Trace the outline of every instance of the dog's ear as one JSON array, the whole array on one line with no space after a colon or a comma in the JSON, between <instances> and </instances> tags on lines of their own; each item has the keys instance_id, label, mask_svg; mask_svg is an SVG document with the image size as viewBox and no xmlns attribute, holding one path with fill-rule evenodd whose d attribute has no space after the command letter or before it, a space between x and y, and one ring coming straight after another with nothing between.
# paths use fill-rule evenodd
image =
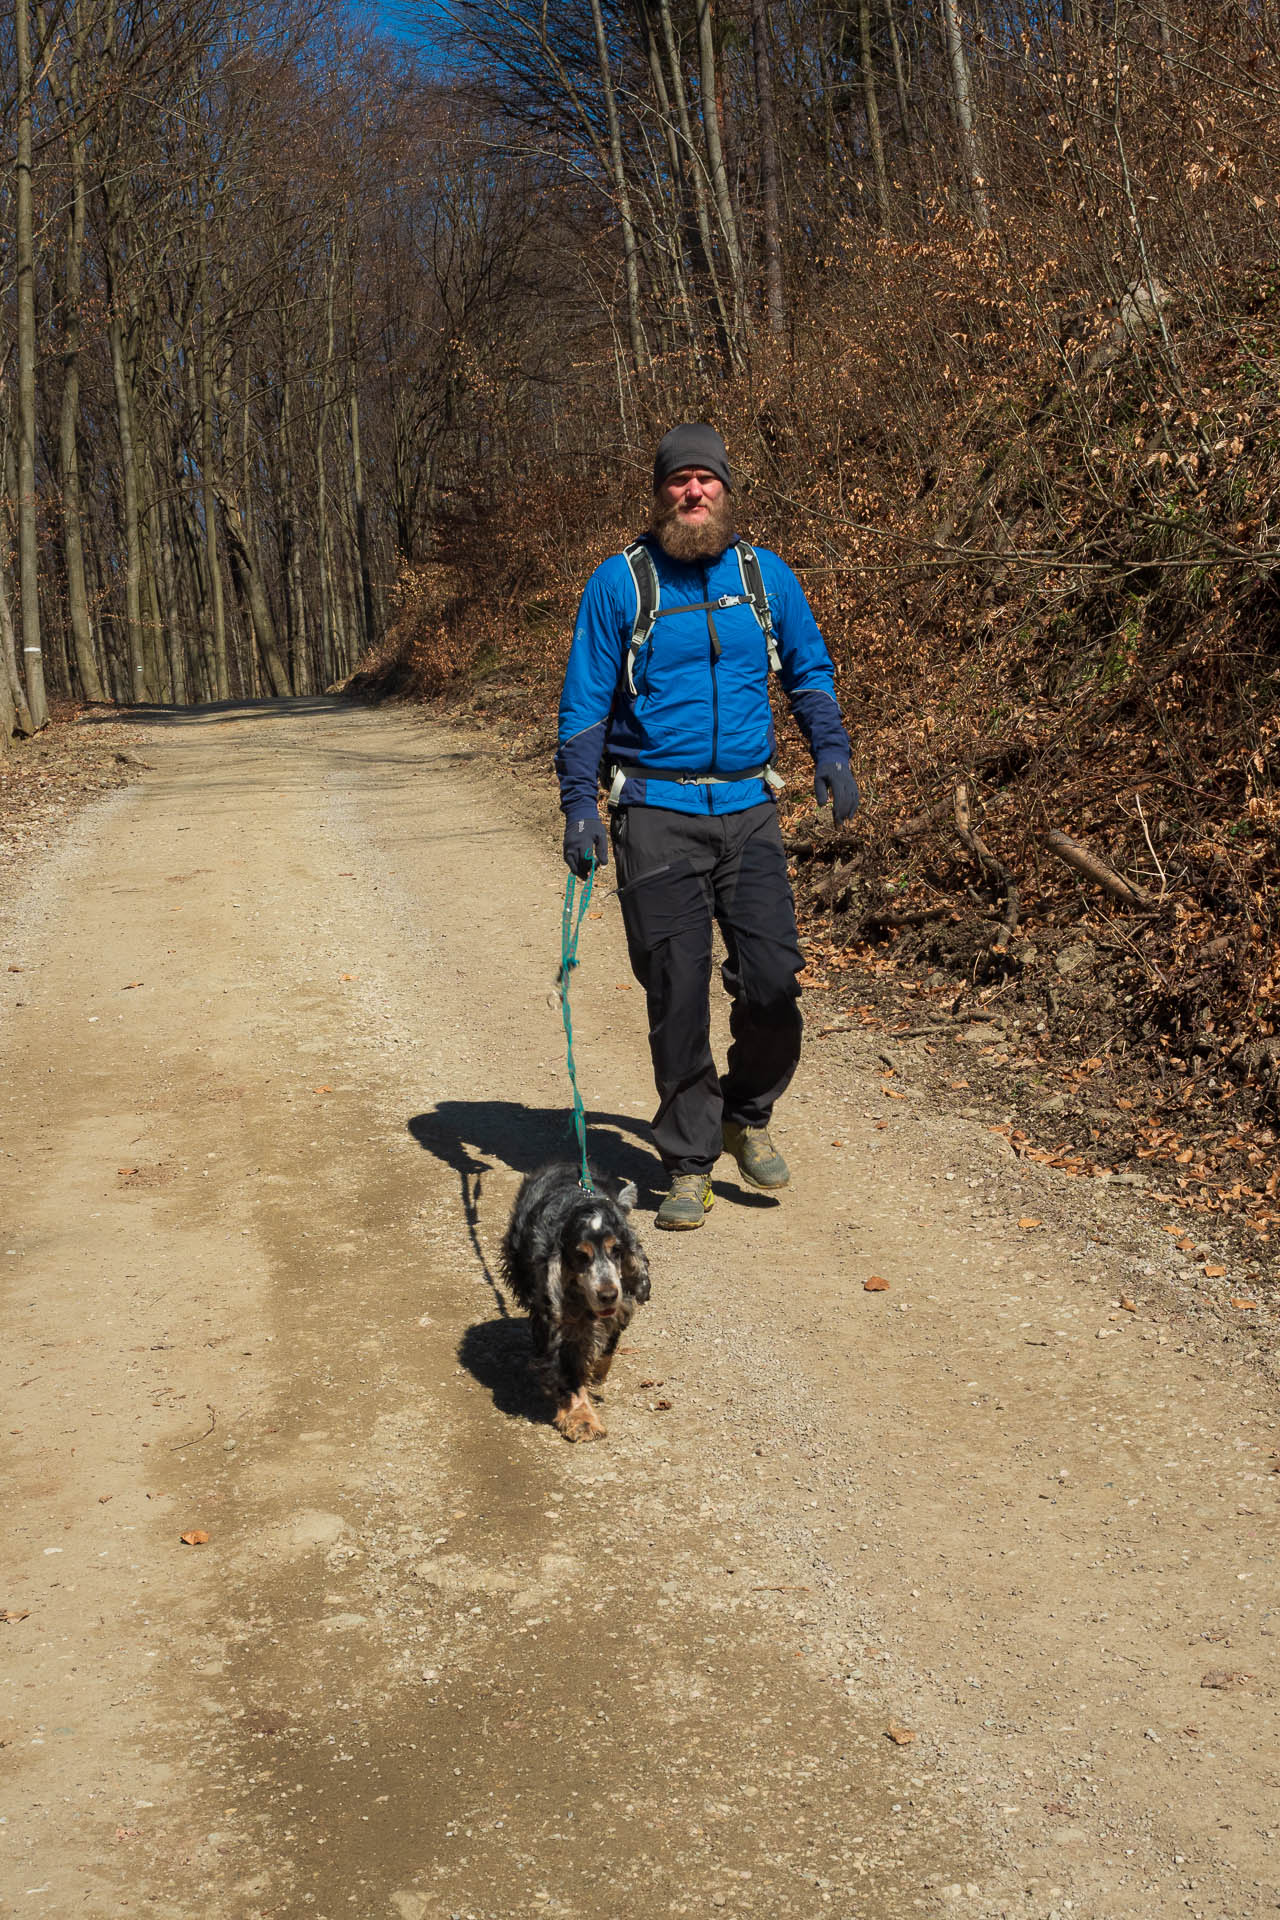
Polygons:
<instances>
[{"instance_id":1,"label":"dog's ear","mask_svg":"<svg viewBox=\"0 0 1280 1920\"><path fill-rule=\"evenodd\" d=\"M620 1267L624 1289L639 1305L649 1301L651 1291L649 1269L646 1257L640 1245L634 1242L623 1255Z\"/></svg>"},{"instance_id":2,"label":"dog's ear","mask_svg":"<svg viewBox=\"0 0 1280 1920\"><path fill-rule=\"evenodd\" d=\"M616 1195L616 1203L622 1212L628 1213L636 1206L638 1199L638 1190L635 1182L628 1180L622 1184Z\"/></svg>"}]
</instances>

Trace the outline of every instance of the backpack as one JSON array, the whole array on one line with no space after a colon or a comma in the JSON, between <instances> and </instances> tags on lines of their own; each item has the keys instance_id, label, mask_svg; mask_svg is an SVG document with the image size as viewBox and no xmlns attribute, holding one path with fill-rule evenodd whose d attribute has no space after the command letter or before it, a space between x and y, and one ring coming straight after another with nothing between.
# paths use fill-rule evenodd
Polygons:
<instances>
[{"instance_id":1,"label":"backpack","mask_svg":"<svg viewBox=\"0 0 1280 1920\"><path fill-rule=\"evenodd\" d=\"M752 547L740 540L734 544L744 591L738 596L724 595L714 602L660 609L660 584L652 555L644 540L637 540L622 551L636 588L637 607L628 647L627 682L632 696L636 694L634 667L639 654L650 638L657 619L666 615L690 611L714 611L744 604L750 605L765 637L770 670L778 672L781 666L770 609L758 556Z\"/></svg>"}]
</instances>

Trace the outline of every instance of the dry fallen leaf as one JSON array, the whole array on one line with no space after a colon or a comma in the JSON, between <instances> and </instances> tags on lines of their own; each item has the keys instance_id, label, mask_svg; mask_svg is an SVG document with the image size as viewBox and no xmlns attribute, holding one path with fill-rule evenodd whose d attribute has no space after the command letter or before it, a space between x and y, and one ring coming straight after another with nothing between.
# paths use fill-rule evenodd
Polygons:
<instances>
[{"instance_id":1,"label":"dry fallen leaf","mask_svg":"<svg viewBox=\"0 0 1280 1920\"><path fill-rule=\"evenodd\" d=\"M1204 1277L1212 1279L1215 1278L1224 1277L1226 1273L1226 1268L1220 1265L1214 1264L1209 1264L1204 1267Z\"/></svg>"},{"instance_id":2,"label":"dry fallen leaf","mask_svg":"<svg viewBox=\"0 0 1280 1920\"><path fill-rule=\"evenodd\" d=\"M332 1093L332 1088L326 1084L312 1089L313 1093L318 1095Z\"/></svg>"},{"instance_id":3,"label":"dry fallen leaf","mask_svg":"<svg viewBox=\"0 0 1280 1920\"><path fill-rule=\"evenodd\" d=\"M863 1283L863 1290L869 1292L878 1292L890 1290L888 1281L874 1274Z\"/></svg>"},{"instance_id":4,"label":"dry fallen leaf","mask_svg":"<svg viewBox=\"0 0 1280 1920\"><path fill-rule=\"evenodd\" d=\"M1232 1307L1239 1310L1257 1310L1259 1304L1254 1300L1241 1297L1232 1297L1229 1302Z\"/></svg>"},{"instance_id":5,"label":"dry fallen leaf","mask_svg":"<svg viewBox=\"0 0 1280 1920\"><path fill-rule=\"evenodd\" d=\"M658 1399L654 1404L654 1410L661 1411L673 1410L673 1402L669 1399Z\"/></svg>"},{"instance_id":6,"label":"dry fallen leaf","mask_svg":"<svg viewBox=\"0 0 1280 1920\"><path fill-rule=\"evenodd\" d=\"M10 1623L15 1623L29 1617L30 1609L6 1609L0 1612L0 1620Z\"/></svg>"},{"instance_id":7,"label":"dry fallen leaf","mask_svg":"<svg viewBox=\"0 0 1280 1920\"><path fill-rule=\"evenodd\" d=\"M183 1544L194 1546L206 1544L210 1537L207 1531L200 1529L191 1529L181 1534L180 1539Z\"/></svg>"},{"instance_id":8,"label":"dry fallen leaf","mask_svg":"<svg viewBox=\"0 0 1280 1920\"><path fill-rule=\"evenodd\" d=\"M631 991L631 983L615 983L615 991Z\"/></svg>"},{"instance_id":9,"label":"dry fallen leaf","mask_svg":"<svg viewBox=\"0 0 1280 1920\"><path fill-rule=\"evenodd\" d=\"M914 1742L916 1735L913 1731L894 1723L890 1723L886 1730L887 1737L897 1745L905 1745Z\"/></svg>"},{"instance_id":10,"label":"dry fallen leaf","mask_svg":"<svg viewBox=\"0 0 1280 1920\"><path fill-rule=\"evenodd\" d=\"M1036 1217L1024 1216L1019 1218L1018 1223L1019 1228L1023 1230L1031 1230L1042 1226L1042 1220Z\"/></svg>"},{"instance_id":11,"label":"dry fallen leaf","mask_svg":"<svg viewBox=\"0 0 1280 1920\"><path fill-rule=\"evenodd\" d=\"M594 920L598 920L603 917L601 911L595 910L590 910L587 917Z\"/></svg>"},{"instance_id":12,"label":"dry fallen leaf","mask_svg":"<svg viewBox=\"0 0 1280 1920\"><path fill-rule=\"evenodd\" d=\"M144 982L140 980L127 982L122 990L132 990L143 986Z\"/></svg>"},{"instance_id":13,"label":"dry fallen leaf","mask_svg":"<svg viewBox=\"0 0 1280 1920\"><path fill-rule=\"evenodd\" d=\"M836 1138L830 1143L835 1147L841 1147L844 1143L842 1139Z\"/></svg>"},{"instance_id":14,"label":"dry fallen leaf","mask_svg":"<svg viewBox=\"0 0 1280 1920\"><path fill-rule=\"evenodd\" d=\"M1202 1688L1221 1690L1246 1690L1251 1676L1240 1671L1220 1670L1211 1670L1203 1675L1200 1684Z\"/></svg>"}]
</instances>

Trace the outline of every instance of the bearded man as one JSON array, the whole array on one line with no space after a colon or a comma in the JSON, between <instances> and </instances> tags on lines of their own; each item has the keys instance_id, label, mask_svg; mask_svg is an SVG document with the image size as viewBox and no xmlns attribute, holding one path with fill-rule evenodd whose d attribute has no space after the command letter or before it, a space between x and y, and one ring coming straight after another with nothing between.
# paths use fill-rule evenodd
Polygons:
<instances>
[{"instance_id":1,"label":"bearded man","mask_svg":"<svg viewBox=\"0 0 1280 1920\"><path fill-rule=\"evenodd\" d=\"M775 553L748 547L735 533L731 470L723 439L700 422L675 427L662 439L654 459L652 520L644 539L604 562L586 583L561 695L556 769L565 819L564 858L579 877L608 861L609 845L598 804L601 769L608 775L612 842L631 966L647 997L651 1052L659 1102L652 1133L670 1184L655 1219L661 1229L699 1228L714 1200L710 1172L722 1152L730 1153L748 1185L775 1196L789 1184L789 1167L768 1134L774 1105L791 1081L801 1053L800 972L803 964L777 811L768 676L772 666L814 758L816 801L831 799L836 823L851 818L859 803L829 655L799 583ZM709 1039L713 921L728 951L721 978L731 1001L730 1043L724 1075L717 1072Z\"/></svg>"}]
</instances>

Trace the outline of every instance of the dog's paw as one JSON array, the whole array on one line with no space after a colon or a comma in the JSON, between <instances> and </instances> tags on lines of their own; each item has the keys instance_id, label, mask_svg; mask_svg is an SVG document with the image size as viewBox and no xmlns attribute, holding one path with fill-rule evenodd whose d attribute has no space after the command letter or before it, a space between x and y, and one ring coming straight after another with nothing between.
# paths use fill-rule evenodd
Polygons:
<instances>
[{"instance_id":1,"label":"dog's paw","mask_svg":"<svg viewBox=\"0 0 1280 1920\"><path fill-rule=\"evenodd\" d=\"M607 1430L585 1395L558 1409L554 1417L554 1425L566 1440L573 1442L606 1438Z\"/></svg>"}]
</instances>

